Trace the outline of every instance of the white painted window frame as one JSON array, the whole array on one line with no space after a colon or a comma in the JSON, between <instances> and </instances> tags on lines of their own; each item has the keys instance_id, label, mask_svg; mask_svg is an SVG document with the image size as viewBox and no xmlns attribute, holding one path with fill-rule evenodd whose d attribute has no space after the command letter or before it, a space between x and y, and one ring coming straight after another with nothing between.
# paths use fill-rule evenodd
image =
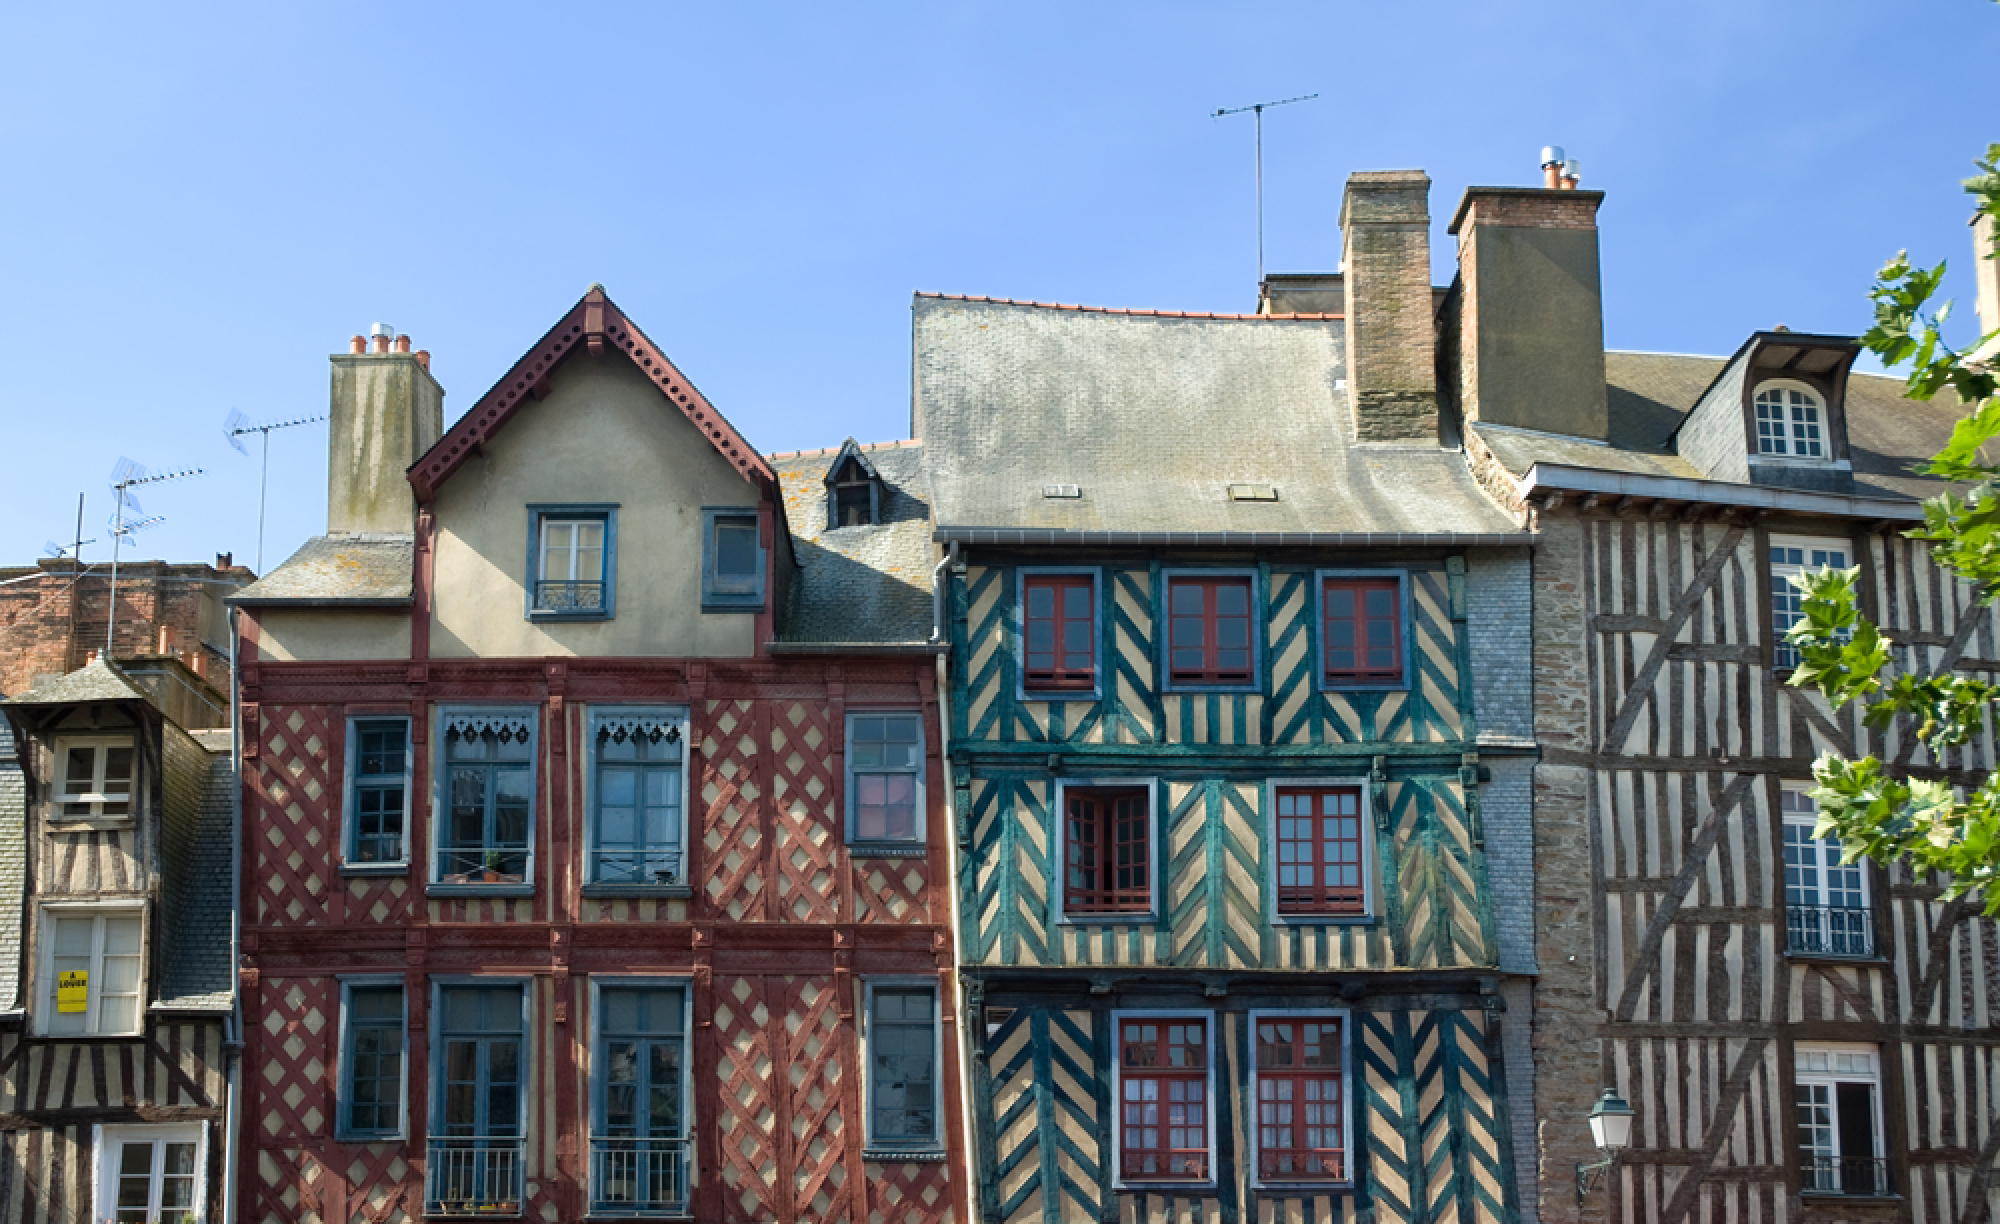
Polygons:
<instances>
[{"instance_id":1,"label":"white painted window frame","mask_svg":"<svg viewBox=\"0 0 2000 1224\"><path fill-rule=\"evenodd\" d=\"M208 1125L201 1122L151 1125L98 1124L92 1127L92 1221L115 1219L119 1162L111 1156L110 1145L131 1141L146 1140L156 1144L192 1140L196 1143L195 1169L194 1217L198 1224L207 1224ZM163 1150L156 1149L157 1162L153 1174L153 1198L157 1198L163 1178ZM161 1214L160 1219L165 1223L170 1218ZM181 1224L176 1218L170 1224Z\"/></svg>"},{"instance_id":2,"label":"white painted window frame","mask_svg":"<svg viewBox=\"0 0 2000 1224\"><path fill-rule=\"evenodd\" d=\"M1834 1129L1833 1159L1866 1159L1886 1161L1888 1154L1881 1046L1873 1043L1794 1041L1793 1046L1793 1082L1795 1086L1826 1085L1831 1086L1843 1083L1866 1083L1872 1086L1874 1111L1873 1128L1875 1150L1866 1157L1850 1157L1840 1151L1838 1124ZM1846 1054L1866 1053L1870 1059L1873 1068L1867 1077L1853 1072L1802 1072L1798 1070L1800 1052L1814 1053L1819 1052ZM1806 1149L1795 1146L1795 1153L1802 1156Z\"/></svg>"},{"instance_id":3,"label":"white painted window frame","mask_svg":"<svg viewBox=\"0 0 2000 1224\"><path fill-rule=\"evenodd\" d=\"M38 905L35 956L34 1030L37 1035L70 1038L141 1036L145 1029L151 948L147 904L143 901L108 901L44 902ZM140 940L140 963L138 1005L135 1014L138 1026L128 1031L106 1032L96 1030L100 992L93 986L89 992L84 1032L73 1034L52 1034L48 1028L54 1013L53 947L54 917L129 917L138 919ZM90 978L94 984L102 974L104 929L101 923L93 926Z\"/></svg>"},{"instance_id":4,"label":"white painted window frame","mask_svg":"<svg viewBox=\"0 0 2000 1224\"><path fill-rule=\"evenodd\" d=\"M1786 462L1810 465L1827 465L1832 459L1829 413L1826 398L1818 389L1796 379L1770 378L1757 383L1751 394L1751 422L1756 444L1752 457L1757 462ZM1779 405L1782 428L1781 433L1786 449L1781 452L1768 452L1763 449L1762 433L1756 428L1761 422L1757 400L1767 391L1803 393L1811 402L1807 405L1796 405L1783 396ZM1816 455L1798 453L1795 449L1794 429L1799 422L1796 414L1802 406L1812 413L1812 424L1817 431L1820 453Z\"/></svg>"},{"instance_id":5,"label":"white painted window frame","mask_svg":"<svg viewBox=\"0 0 2000 1224\"><path fill-rule=\"evenodd\" d=\"M107 828L129 827L135 822L142 789L143 764L134 733L112 734L60 734L52 741L55 756L47 819L52 826ZM132 770L127 792L121 795L102 791L103 775L108 748L123 746L133 749ZM93 792L77 796L66 796L64 792L68 781L68 759L71 748L85 746L93 747ZM89 815L67 816L62 810L66 803L87 802L93 807ZM124 816L105 816L102 812L103 803L121 801L128 805Z\"/></svg>"}]
</instances>

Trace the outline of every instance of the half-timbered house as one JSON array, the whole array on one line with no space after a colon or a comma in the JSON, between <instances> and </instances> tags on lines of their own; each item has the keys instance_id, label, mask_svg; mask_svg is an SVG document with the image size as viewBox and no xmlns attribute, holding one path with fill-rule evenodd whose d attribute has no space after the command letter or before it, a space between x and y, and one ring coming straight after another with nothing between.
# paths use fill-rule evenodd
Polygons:
<instances>
[{"instance_id":1,"label":"half-timbered house","mask_svg":"<svg viewBox=\"0 0 2000 1224\"><path fill-rule=\"evenodd\" d=\"M900 447L764 459L596 287L448 430L426 356L384 339L334 358L328 530L239 598L245 835L242 982L247 1040L239 1207L243 1220L374 1224L439 1216L929 1223L964 1218L964 1190L946 1159L963 1127L927 522L920 464Z\"/></svg>"},{"instance_id":2,"label":"half-timbered house","mask_svg":"<svg viewBox=\"0 0 2000 1224\"><path fill-rule=\"evenodd\" d=\"M938 541L948 549L950 760L962 864L958 899L979 1191L984 1220L1512 1220L1517 1149L1531 1146L1531 1117L1510 1102L1509 1082L1526 1073L1528 914L1527 533L1484 498L1459 452L1438 445L1424 175L1380 174L1352 178L1343 208L1348 273L1268 295L1261 315L1202 315L923 295L916 299L913 431L924 447ZM1341 305L1300 314L1289 303L1316 296Z\"/></svg>"},{"instance_id":3,"label":"half-timbered house","mask_svg":"<svg viewBox=\"0 0 2000 1224\"><path fill-rule=\"evenodd\" d=\"M167 714L201 682L186 665L160 659L151 677L179 687L152 691L117 666L94 658L68 675L47 674L1 706L0 779L0 1219L28 1224L198 1224L221 1217L225 1179L227 1089L234 1046L230 952L231 770L227 715L186 728Z\"/></svg>"},{"instance_id":4,"label":"half-timbered house","mask_svg":"<svg viewBox=\"0 0 2000 1224\"><path fill-rule=\"evenodd\" d=\"M1970 782L1995 766L1991 736L1937 760L1900 724L1879 735L1785 680L1792 661L1781 635L1799 612L1789 575L1823 565L1860 567L1862 606L1895 638L1897 668L1990 675L2000 664L1995 617L1902 535L1936 487L1910 470L1942 445L1960 405L1905 400L1899 381L1855 371L1850 337L1757 331L1728 359L1603 351L1593 192L1474 188L1455 214L1461 275L1443 309L1448 418L1494 499L1534 529L1537 946L1536 1049L1540 1220L1611 1219L1659 1224L1856 1220L1973 1221L1988 1218L2000 1145L2000 932L1967 901L1941 903L1934 881L1842 862L1839 844L1813 840L1810 764L1821 751L1876 752L1898 772ZM1636 1109L1631 1147L1588 1196L1575 1185L1575 1166L1596 1159L1584 1117L1606 1087Z\"/></svg>"}]
</instances>

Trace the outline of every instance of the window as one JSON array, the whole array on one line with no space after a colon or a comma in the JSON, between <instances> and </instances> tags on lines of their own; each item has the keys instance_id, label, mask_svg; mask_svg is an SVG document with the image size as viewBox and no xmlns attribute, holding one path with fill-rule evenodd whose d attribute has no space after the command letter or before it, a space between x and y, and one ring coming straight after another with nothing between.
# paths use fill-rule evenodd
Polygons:
<instances>
[{"instance_id":1,"label":"window","mask_svg":"<svg viewBox=\"0 0 2000 1224\"><path fill-rule=\"evenodd\" d=\"M130 820L135 755L133 741L129 736L112 737L63 737L56 741L57 775L55 781L56 808L52 815L59 822L95 821L121 824Z\"/></svg>"},{"instance_id":2,"label":"window","mask_svg":"<svg viewBox=\"0 0 2000 1224\"><path fill-rule=\"evenodd\" d=\"M838 527L873 525L881 522L881 485L876 472L857 451L844 446L843 458L839 458L826 480L829 490L828 527Z\"/></svg>"},{"instance_id":3,"label":"window","mask_svg":"<svg viewBox=\"0 0 2000 1224\"><path fill-rule=\"evenodd\" d=\"M408 720L403 718L353 719L349 731L350 805L349 838L346 852L349 865L404 863L408 788L409 750Z\"/></svg>"},{"instance_id":4,"label":"window","mask_svg":"<svg viewBox=\"0 0 2000 1224\"><path fill-rule=\"evenodd\" d=\"M1801 1189L1808 1194L1883 1196L1891 1193L1882 1139L1883 1130L1876 1046L1799 1043L1794 1047L1795 1117L1800 1147Z\"/></svg>"},{"instance_id":5,"label":"window","mask_svg":"<svg viewBox=\"0 0 2000 1224\"><path fill-rule=\"evenodd\" d=\"M1863 863L1841 864L1842 846L1837 838L1815 839L1812 834L1818 818L1817 807L1803 787L1787 785L1780 794L1783 820L1787 950L1794 953L1863 957L1873 956L1873 921Z\"/></svg>"},{"instance_id":6,"label":"window","mask_svg":"<svg viewBox=\"0 0 2000 1224\"><path fill-rule=\"evenodd\" d=\"M1069 915L1147 915L1154 908L1151 863L1152 820L1149 787L1067 786L1061 788L1064 843L1063 911Z\"/></svg>"},{"instance_id":7,"label":"window","mask_svg":"<svg viewBox=\"0 0 2000 1224\"><path fill-rule=\"evenodd\" d=\"M1797 651L1784 641L1785 632L1803 617L1804 593L1791 583L1793 575L1823 568L1848 568L1848 546L1846 542L1775 536L1769 541L1770 571L1768 581L1771 601L1774 666L1778 671L1788 671L1799 663Z\"/></svg>"},{"instance_id":8,"label":"window","mask_svg":"<svg viewBox=\"0 0 2000 1224\"><path fill-rule=\"evenodd\" d=\"M1124 1183L1161 1181L1206 1182L1210 1179L1210 1159L1208 1021L1206 1017L1124 1016L1117 1019L1119 1128L1119 1178Z\"/></svg>"},{"instance_id":9,"label":"window","mask_svg":"<svg viewBox=\"0 0 2000 1224\"><path fill-rule=\"evenodd\" d=\"M1343 1022L1336 1016L1300 1016L1264 1013L1252 1015L1256 1036L1257 1164L1259 1182L1347 1181Z\"/></svg>"},{"instance_id":10,"label":"window","mask_svg":"<svg viewBox=\"0 0 2000 1224\"><path fill-rule=\"evenodd\" d=\"M939 1014L935 984L870 983L867 995L868 1012L867 1053L868 1076L867 1143L871 1149L934 1149L942 1143L937 1095L939 1088Z\"/></svg>"},{"instance_id":11,"label":"window","mask_svg":"<svg viewBox=\"0 0 2000 1224\"><path fill-rule=\"evenodd\" d=\"M1179 577L1168 578L1169 630L1169 677L1173 685L1204 687L1250 686L1255 679L1252 639L1252 583L1250 577Z\"/></svg>"},{"instance_id":12,"label":"window","mask_svg":"<svg viewBox=\"0 0 2000 1224\"><path fill-rule=\"evenodd\" d=\"M1095 578L1089 574L1030 574L1022 579L1022 646L1023 689L1027 692L1091 692L1096 686L1095 655L1096 629L1095 606Z\"/></svg>"},{"instance_id":13,"label":"window","mask_svg":"<svg viewBox=\"0 0 2000 1224\"><path fill-rule=\"evenodd\" d=\"M43 951L40 1032L51 1035L115 1035L140 1033L143 987L143 911L135 907L116 910L43 909L42 914Z\"/></svg>"},{"instance_id":14,"label":"window","mask_svg":"<svg viewBox=\"0 0 2000 1224\"><path fill-rule=\"evenodd\" d=\"M759 515L754 511L709 509L704 511L705 529L702 607L709 610L757 610L764 606L765 555L760 540Z\"/></svg>"},{"instance_id":15,"label":"window","mask_svg":"<svg viewBox=\"0 0 2000 1224\"><path fill-rule=\"evenodd\" d=\"M437 877L441 884L519 885L526 882L534 780L533 713L460 712L445 717L442 750L446 797L443 834L438 850Z\"/></svg>"},{"instance_id":16,"label":"window","mask_svg":"<svg viewBox=\"0 0 2000 1224\"><path fill-rule=\"evenodd\" d=\"M1327 687L1358 688L1395 688L1406 684L1403 621L1403 583L1400 577L1327 576L1321 581L1322 643L1322 678Z\"/></svg>"},{"instance_id":17,"label":"window","mask_svg":"<svg viewBox=\"0 0 2000 1224\"><path fill-rule=\"evenodd\" d=\"M206 1163L204 1126L197 1124L178 1126L101 1126L97 1128L95 1204L91 1219L116 1224L180 1224L207 1219L202 1171Z\"/></svg>"},{"instance_id":18,"label":"window","mask_svg":"<svg viewBox=\"0 0 2000 1224\"><path fill-rule=\"evenodd\" d=\"M405 1018L403 986L398 983L344 983L338 1109L338 1130L341 1137L363 1140L401 1136L404 1081Z\"/></svg>"},{"instance_id":19,"label":"window","mask_svg":"<svg viewBox=\"0 0 2000 1224\"><path fill-rule=\"evenodd\" d=\"M1362 916L1368 912L1363 849L1363 789L1358 785L1341 786L1291 786L1274 788L1276 866L1276 911L1279 916Z\"/></svg>"},{"instance_id":20,"label":"window","mask_svg":"<svg viewBox=\"0 0 2000 1224\"><path fill-rule=\"evenodd\" d=\"M850 842L921 843L924 839L923 774L923 743L920 718L916 713L857 713L848 716L846 764L849 817L848 832Z\"/></svg>"},{"instance_id":21,"label":"window","mask_svg":"<svg viewBox=\"0 0 2000 1224\"><path fill-rule=\"evenodd\" d=\"M683 811L684 713L677 710L609 710L593 712L594 779L590 883L638 886L669 886L685 884Z\"/></svg>"},{"instance_id":22,"label":"window","mask_svg":"<svg viewBox=\"0 0 2000 1224\"><path fill-rule=\"evenodd\" d=\"M601 619L610 617L614 611L616 507L611 505L530 505L531 534L528 571L528 613L531 619Z\"/></svg>"},{"instance_id":23,"label":"window","mask_svg":"<svg viewBox=\"0 0 2000 1224\"><path fill-rule=\"evenodd\" d=\"M438 1053L428 1165L427 1213L442 1215L481 1214L519 1214L522 1194L523 1042L525 992L521 984L441 984L437 1001Z\"/></svg>"},{"instance_id":24,"label":"window","mask_svg":"<svg viewBox=\"0 0 2000 1224\"><path fill-rule=\"evenodd\" d=\"M1799 384L1773 383L1762 386L1754 396L1759 456L1825 459L1820 398L1815 392Z\"/></svg>"},{"instance_id":25,"label":"window","mask_svg":"<svg viewBox=\"0 0 2000 1224\"><path fill-rule=\"evenodd\" d=\"M687 992L681 984L607 984L597 990L590 1176L590 1211L608 1214L680 1213L688 1203L691 1138L684 1104L687 1094Z\"/></svg>"}]
</instances>

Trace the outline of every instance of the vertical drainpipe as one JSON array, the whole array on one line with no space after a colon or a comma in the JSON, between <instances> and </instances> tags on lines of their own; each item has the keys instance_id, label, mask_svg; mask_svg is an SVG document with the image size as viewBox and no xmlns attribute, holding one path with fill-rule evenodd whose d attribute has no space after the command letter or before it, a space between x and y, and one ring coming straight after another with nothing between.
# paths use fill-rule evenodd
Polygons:
<instances>
[{"instance_id":1,"label":"vertical drainpipe","mask_svg":"<svg viewBox=\"0 0 2000 1224\"><path fill-rule=\"evenodd\" d=\"M225 1022L224 1051L226 1085L223 1142L223 1191L221 1224L235 1224L237 1199L239 1086L242 1021L240 982L240 935L242 815L242 735L238 662L238 620L241 609L231 606L228 615L231 737L231 858L230 881L231 894L229 950L232 1008Z\"/></svg>"},{"instance_id":2,"label":"vertical drainpipe","mask_svg":"<svg viewBox=\"0 0 2000 1224\"><path fill-rule=\"evenodd\" d=\"M951 712L949 682L949 639L946 620L945 571L959 558L960 546L954 541L933 571L934 621L931 643L946 648L935 656L940 723L939 738L948 834L947 842L953 976L956 998L962 1011L967 997L960 956L961 914L959 819L951 758ZM961 1093L960 1098L961 1125L966 1144L962 1166L966 1207L971 1221L981 1220L979 1169L980 1145L974 1125L974 1043L983 1029L983 1018L967 1012L959 1027Z\"/></svg>"}]
</instances>

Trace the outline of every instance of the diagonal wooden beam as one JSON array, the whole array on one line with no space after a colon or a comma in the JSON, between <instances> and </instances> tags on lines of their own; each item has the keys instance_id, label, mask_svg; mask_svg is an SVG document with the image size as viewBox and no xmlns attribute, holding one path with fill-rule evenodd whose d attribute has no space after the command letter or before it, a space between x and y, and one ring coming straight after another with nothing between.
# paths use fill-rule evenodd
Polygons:
<instances>
[{"instance_id":1,"label":"diagonal wooden beam","mask_svg":"<svg viewBox=\"0 0 2000 1224\"><path fill-rule=\"evenodd\" d=\"M1688 585L1677 597L1661 631L1627 691L1610 729L1600 745L1600 751L1618 752L1631 731L1669 654L1669 650L1679 632L1683 629L1736 551L1746 529L1739 525L1731 527L1692 577Z\"/></svg>"},{"instance_id":2,"label":"diagonal wooden beam","mask_svg":"<svg viewBox=\"0 0 2000 1224\"><path fill-rule=\"evenodd\" d=\"M1746 1094L1750 1078L1761 1061L1768 1038L1760 1037L1747 1040L1718 1095L1700 1153L1676 1186L1672 1197L1655 1224L1678 1224L1689 1217L1695 1205L1701 1183L1733 1128L1735 1114Z\"/></svg>"},{"instance_id":3,"label":"diagonal wooden beam","mask_svg":"<svg viewBox=\"0 0 2000 1224\"><path fill-rule=\"evenodd\" d=\"M1829 984L1844 1004L1854 1012L1857 1019L1867 1023L1877 1023L1877 1018L1868 1000L1835 972L1824 966L1814 965L1811 971Z\"/></svg>"},{"instance_id":4,"label":"diagonal wooden beam","mask_svg":"<svg viewBox=\"0 0 2000 1224\"><path fill-rule=\"evenodd\" d=\"M1819 733L1835 752L1851 760L1856 754L1855 745L1851 736L1828 718L1812 701L1814 691L1783 685L1779 687L1792 707L1794 714L1805 722L1813 730Z\"/></svg>"},{"instance_id":5,"label":"diagonal wooden beam","mask_svg":"<svg viewBox=\"0 0 2000 1224\"><path fill-rule=\"evenodd\" d=\"M1978 1160L1971 1172L1958 1224L1984 1224L1990 1218L1988 1214L1989 1203L1988 1190L1996 1157L2000 1157L2000 1116L1989 1118L1989 1132L1982 1146Z\"/></svg>"},{"instance_id":6,"label":"diagonal wooden beam","mask_svg":"<svg viewBox=\"0 0 2000 1224\"><path fill-rule=\"evenodd\" d=\"M1667 889L1649 922L1634 958L1614 1014L1617 1021L1624 1022L1632 1019L1640 991L1646 980L1657 968L1664 935L1725 828L1732 812L1750 794L1757 775L1741 774L1725 790L1703 822L1685 855L1680 869Z\"/></svg>"},{"instance_id":7,"label":"diagonal wooden beam","mask_svg":"<svg viewBox=\"0 0 2000 1224\"><path fill-rule=\"evenodd\" d=\"M1962 922L1977 911L1969 896L1960 896L1944 906L1930 935L1924 976L1915 988L1907 1015L1912 1022L1929 1011L1948 966L1947 959L1953 934Z\"/></svg>"},{"instance_id":8,"label":"diagonal wooden beam","mask_svg":"<svg viewBox=\"0 0 2000 1224\"><path fill-rule=\"evenodd\" d=\"M1937 662L1929 671L1930 677L1936 678L1952 670L1962 656L1972 636L1987 614L1987 608L1982 601L1985 591L1984 587L1974 587L1968 603L1961 611L1952 638ZM1896 766L1907 766L1914 754L1919 742L1912 725L1913 720L1907 713L1898 717L1897 721L1904 734L1894 762ZM1851 749L1846 755L1853 756Z\"/></svg>"}]
</instances>

